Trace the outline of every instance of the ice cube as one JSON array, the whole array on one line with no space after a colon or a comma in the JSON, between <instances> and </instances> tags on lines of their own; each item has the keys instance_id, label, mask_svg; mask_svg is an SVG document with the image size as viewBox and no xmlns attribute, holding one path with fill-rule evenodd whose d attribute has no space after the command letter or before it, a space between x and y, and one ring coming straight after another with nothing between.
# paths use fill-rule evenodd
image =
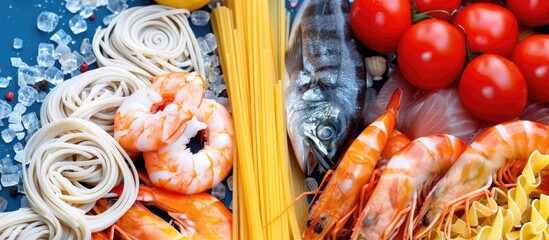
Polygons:
<instances>
[{"instance_id":1,"label":"ice cube","mask_svg":"<svg viewBox=\"0 0 549 240\"><path fill-rule=\"evenodd\" d=\"M199 46L203 55L205 55L211 52L211 51L208 44L203 37L198 37L197 40Z\"/></svg>"},{"instance_id":2,"label":"ice cube","mask_svg":"<svg viewBox=\"0 0 549 240\"><path fill-rule=\"evenodd\" d=\"M230 191L233 191L233 177L232 175L228 177L227 180L227 186Z\"/></svg>"},{"instance_id":3,"label":"ice cube","mask_svg":"<svg viewBox=\"0 0 549 240\"><path fill-rule=\"evenodd\" d=\"M24 195L21 199L20 203L20 207L23 208L30 208L30 203L27 197L25 196Z\"/></svg>"},{"instance_id":4,"label":"ice cube","mask_svg":"<svg viewBox=\"0 0 549 240\"><path fill-rule=\"evenodd\" d=\"M23 40L19 38L14 38L13 43L13 48L16 49L21 49L23 45Z\"/></svg>"},{"instance_id":5,"label":"ice cube","mask_svg":"<svg viewBox=\"0 0 549 240\"><path fill-rule=\"evenodd\" d=\"M209 90L205 90L204 94L204 98L210 99L214 99L216 96L215 92L211 90L207 89Z\"/></svg>"},{"instance_id":6,"label":"ice cube","mask_svg":"<svg viewBox=\"0 0 549 240\"><path fill-rule=\"evenodd\" d=\"M18 101L27 107L28 107L34 103L38 94L37 90L29 86L24 86L20 88L18 92Z\"/></svg>"},{"instance_id":7,"label":"ice cube","mask_svg":"<svg viewBox=\"0 0 549 240\"><path fill-rule=\"evenodd\" d=\"M14 160L20 163L24 163L27 164L24 161L24 152L20 150L18 153L17 151L14 157ZM16 134L17 136L17 133Z\"/></svg>"},{"instance_id":8,"label":"ice cube","mask_svg":"<svg viewBox=\"0 0 549 240\"><path fill-rule=\"evenodd\" d=\"M23 131L24 129L21 123L10 123L8 126L8 128L15 132Z\"/></svg>"},{"instance_id":9,"label":"ice cube","mask_svg":"<svg viewBox=\"0 0 549 240\"><path fill-rule=\"evenodd\" d=\"M218 55L215 54L211 56L210 59L210 66L215 67L221 66L220 65L220 61Z\"/></svg>"},{"instance_id":10,"label":"ice cube","mask_svg":"<svg viewBox=\"0 0 549 240\"><path fill-rule=\"evenodd\" d=\"M54 65L56 60L54 56L51 54L46 53L42 53L37 55L37 62L40 67L49 67Z\"/></svg>"},{"instance_id":11,"label":"ice cube","mask_svg":"<svg viewBox=\"0 0 549 240\"><path fill-rule=\"evenodd\" d=\"M81 74L83 72L79 71L81 70L77 68L70 73L71 74L71 78L72 78Z\"/></svg>"},{"instance_id":12,"label":"ice cube","mask_svg":"<svg viewBox=\"0 0 549 240\"><path fill-rule=\"evenodd\" d=\"M67 45L61 44L59 45L58 45L54 51L54 54L53 54L56 59L58 59L67 54L71 52L71 50Z\"/></svg>"},{"instance_id":13,"label":"ice cube","mask_svg":"<svg viewBox=\"0 0 549 240\"><path fill-rule=\"evenodd\" d=\"M197 26L206 26L208 23L210 19L210 15L207 11L201 10L195 10L197 11L193 11L190 16L191 23Z\"/></svg>"},{"instance_id":14,"label":"ice cube","mask_svg":"<svg viewBox=\"0 0 549 240\"><path fill-rule=\"evenodd\" d=\"M108 4L109 0L96 0L96 7L105 6Z\"/></svg>"},{"instance_id":15,"label":"ice cube","mask_svg":"<svg viewBox=\"0 0 549 240\"><path fill-rule=\"evenodd\" d=\"M298 6L299 2L299 0L288 0L288 3L289 7L293 8Z\"/></svg>"},{"instance_id":16,"label":"ice cube","mask_svg":"<svg viewBox=\"0 0 549 240\"><path fill-rule=\"evenodd\" d=\"M5 129L1 132L1 136L3 140L5 143L9 143L13 141L13 140L16 136L14 131L8 128L6 129Z\"/></svg>"},{"instance_id":17,"label":"ice cube","mask_svg":"<svg viewBox=\"0 0 549 240\"><path fill-rule=\"evenodd\" d=\"M222 75L222 74L218 76L217 82L220 84L225 84L224 75Z\"/></svg>"},{"instance_id":18,"label":"ice cube","mask_svg":"<svg viewBox=\"0 0 549 240\"><path fill-rule=\"evenodd\" d=\"M56 67L54 66L50 66L45 72L44 78L49 82L56 85L60 84L64 80L64 76L63 72Z\"/></svg>"},{"instance_id":19,"label":"ice cube","mask_svg":"<svg viewBox=\"0 0 549 240\"><path fill-rule=\"evenodd\" d=\"M87 29L87 24L85 20L82 16L78 15L74 15L69 21L69 26L71 30L74 34L78 34L86 31Z\"/></svg>"},{"instance_id":20,"label":"ice cube","mask_svg":"<svg viewBox=\"0 0 549 240\"><path fill-rule=\"evenodd\" d=\"M214 9L216 7L218 3L222 6L224 5L224 0L212 0L208 3L208 7L211 9Z\"/></svg>"},{"instance_id":21,"label":"ice cube","mask_svg":"<svg viewBox=\"0 0 549 240\"><path fill-rule=\"evenodd\" d=\"M17 67L17 68L21 66L23 62L22 62L21 58L17 57L12 57L10 58L11 64L13 67Z\"/></svg>"},{"instance_id":22,"label":"ice cube","mask_svg":"<svg viewBox=\"0 0 549 240\"><path fill-rule=\"evenodd\" d=\"M57 25L59 20L59 16L56 14L52 12L46 11L42 11L37 18L37 27L42 31L47 32L51 32L55 29Z\"/></svg>"},{"instance_id":23,"label":"ice cube","mask_svg":"<svg viewBox=\"0 0 549 240\"><path fill-rule=\"evenodd\" d=\"M10 80L8 78L4 77L0 77L0 88L7 88L9 86Z\"/></svg>"},{"instance_id":24,"label":"ice cube","mask_svg":"<svg viewBox=\"0 0 549 240\"><path fill-rule=\"evenodd\" d=\"M22 105L24 104L18 103L17 103L13 109L14 112L19 112L21 114L25 113L26 109L27 110L26 106Z\"/></svg>"},{"instance_id":25,"label":"ice cube","mask_svg":"<svg viewBox=\"0 0 549 240\"><path fill-rule=\"evenodd\" d=\"M7 101L0 99L0 119L3 119L9 116L9 115L12 111L12 107L11 106Z\"/></svg>"},{"instance_id":26,"label":"ice cube","mask_svg":"<svg viewBox=\"0 0 549 240\"><path fill-rule=\"evenodd\" d=\"M222 105L227 109L227 111L231 112L230 103L228 99L229 98L223 97L216 97L215 100Z\"/></svg>"},{"instance_id":27,"label":"ice cube","mask_svg":"<svg viewBox=\"0 0 549 240\"><path fill-rule=\"evenodd\" d=\"M73 54L76 58L76 65L78 66L82 65L85 61L83 57L79 52L75 50L75 51L72 52Z\"/></svg>"},{"instance_id":28,"label":"ice cube","mask_svg":"<svg viewBox=\"0 0 549 240\"><path fill-rule=\"evenodd\" d=\"M217 86L215 90L218 97L219 96L220 96L223 91L226 91L226 85L224 84L216 84Z\"/></svg>"},{"instance_id":29,"label":"ice cube","mask_svg":"<svg viewBox=\"0 0 549 240\"><path fill-rule=\"evenodd\" d=\"M40 122L36 114L36 112L31 112L22 116L22 123L25 128L26 129L28 130L38 128L40 127Z\"/></svg>"},{"instance_id":30,"label":"ice cube","mask_svg":"<svg viewBox=\"0 0 549 240\"><path fill-rule=\"evenodd\" d=\"M17 132L16 135L17 139L20 140L24 139L25 137L25 132Z\"/></svg>"},{"instance_id":31,"label":"ice cube","mask_svg":"<svg viewBox=\"0 0 549 240\"><path fill-rule=\"evenodd\" d=\"M92 45L90 43L90 39L88 38L84 38L80 46L80 53L83 55L89 53L93 53Z\"/></svg>"},{"instance_id":32,"label":"ice cube","mask_svg":"<svg viewBox=\"0 0 549 240\"><path fill-rule=\"evenodd\" d=\"M93 15L93 11L95 6L95 3L94 5L87 3L89 4L83 4L83 5L79 14L81 16L84 18L87 18Z\"/></svg>"},{"instance_id":33,"label":"ice cube","mask_svg":"<svg viewBox=\"0 0 549 240\"><path fill-rule=\"evenodd\" d=\"M73 71L78 68L77 61L77 56L73 53L68 53L59 58L59 62L61 65L61 69L65 75L66 74L70 73Z\"/></svg>"},{"instance_id":34,"label":"ice cube","mask_svg":"<svg viewBox=\"0 0 549 240\"><path fill-rule=\"evenodd\" d=\"M17 153L23 150L24 148L24 147L21 142L16 142L18 143L14 144L13 149L15 153Z\"/></svg>"},{"instance_id":35,"label":"ice cube","mask_svg":"<svg viewBox=\"0 0 549 240\"><path fill-rule=\"evenodd\" d=\"M311 192L317 191L318 187L319 187L317 182L315 178L310 177L306 177L308 178L305 178L305 183L306 191Z\"/></svg>"},{"instance_id":36,"label":"ice cube","mask_svg":"<svg viewBox=\"0 0 549 240\"><path fill-rule=\"evenodd\" d=\"M18 192L20 193L25 194L24 185L22 172L19 173L18 184Z\"/></svg>"},{"instance_id":37,"label":"ice cube","mask_svg":"<svg viewBox=\"0 0 549 240\"><path fill-rule=\"evenodd\" d=\"M8 119L8 123L20 123L22 119L21 113L17 111L13 111L9 114Z\"/></svg>"},{"instance_id":38,"label":"ice cube","mask_svg":"<svg viewBox=\"0 0 549 240\"><path fill-rule=\"evenodd\" d=\"M88 52L90 53L86 53L82 55L83 58L85 62L89 65L90 65L96 62L96 58L94 53L92 52Z\"/></svg>"},{"instance_id":39,"label":"ice cube","mask_svg":"<svg viewBox=\"0 0 549 240\"><path fill-rule=\"evenodd\" d=\"M5 172L3 170L5 166L6 168L13 165L13 164L12 160L8 157L4 157L0 159L0 173L1 173Z\"/></svg>"},{"instance_id":40,"label":"ice cube","mask_svg":"<svg viewBox=\"0 0 549 240\"><path fill-rule=\"evenodd\" d=\"M204 39L207 45L210 52L213 52L217 47L216 39L213 33L209 33L204 36Z\"/></svg>"},{"instance_id":41,"label":"ice cube","mask_svg":"<svg viewBox=\"0 0 549 240\"><path fill-rule=\"evenodd\" d=\"M7 208L8 204L8 201L4 198L0 196L0 213L4 212ZM1 190L1 185L0 188Z\"/></svg>"},{"instance_id":42,"label":"ice cube","mask_svg":"<svg viewBox=\"0 0 549 240\"><path fill-rule=\"evenodd\" d=\"M81 4L81 0L65 0L65 5L66 9L70 11L71 13L75 13L80 10L82 6Z\"/></svg>"},{"instance_id":43,"label":"ice cube","mask_svg":"<svg viewBox=\"0 0 549 240\"><path fill-rule=\"evenodd\" d=\"M211 195L221 200L223 200L225 198L226 194L226 186L221 183L219 184L218 184L211 189Z\"/></svg>"},{"instance_id":44,"label":"ice cube","mask_svg":"<svg viewBox=\"0 0 549 240\"><path fill-rule=\"evenodd\" d=\"M60 29L50 37L50 41L51 40L59 44L60 45L67 45L72 41L72 37L66 33L63 29Z\"/></svg>"},{"instance_id":45,"label":"ice cube","mask_svg":"<svg viewBox=\"0 0 549 240\"><path fill-rule=\"evenodd\" d=\"M1 177L0 182L4 187L14 186L18 184L18 182L19 178L18 173L14 174L7 174L3 173Z\"/></svg>"},{"instance_id":46,"label":"ice cube","mask_svg":"<svg viewBox=\"0 0 549 240\"><path fill-rule=\"evenodd\" d=\"M128 8L128 6L126 2L126 0L109 0L107 7L108 10L115 14L119 14L120 13L124 10Z\"/></svg>"},{"instance_id":47,"label":"ice cube","mask_svg":"<svg viewBox=\"0 0 549 240\"><path fill-rule=\"evenodd\" d=\"M36 100L39 103L45 102L44 101L47 96L47 93L43 91L42 91L40 92L39 92L37 97Z\"/></svg>"},{"instance_id":48,"label":"ice cube","mask_svg":"<svg viewBox=\"0 0 549 240\"><path fill-rule=\"evenodd\" d=\"M54 52L54 45L50 43L39 43L38 49L38 53L40 54L42 53L53 54Z\"/></svg>"},{"instance_id":49,"label":"ice cube","mask_svg":"<svg viewBox=\"0 0 549 240\"><path fill-rule=\"evenodd\" d=\"M23 65L18 68L18 80L21 81L25 82L27 84L31 84L31 85L37 82L42 80L43 78L44 73L42 69L38 67L30 66Z\"/></svg>"},{"instance_id":50,"label":"ice cube","mask_svg":"<svg viewBox=\"0 0 549 240\"><path fill-rule=\"evenodd\" d=\"M27 197L25 196L24 195L21 199L20 206L22 208L30 208L30 203Z\"/></svg>"},{"instance_id":51,"label":"ice cube","mask_svg":"<svg viewBox=\"0 0 549 240\"><path fill-rule=\"evenodd\" d=\"M103 19L103 24L108 25L116 18L117 14L110 14L106 16Z\"/></svg>"}]
</instances>

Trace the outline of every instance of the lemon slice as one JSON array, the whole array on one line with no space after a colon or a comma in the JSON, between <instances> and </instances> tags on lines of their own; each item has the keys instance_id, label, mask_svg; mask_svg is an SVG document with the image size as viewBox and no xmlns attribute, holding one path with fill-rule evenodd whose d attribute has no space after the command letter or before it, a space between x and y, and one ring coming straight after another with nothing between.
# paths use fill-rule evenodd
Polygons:
<instances>
[{"instance_id":1,"label":"lemon slice","mask_svg":"<svg viewBox=\"0 0 549 240\"><path fill-rule=\"evenodd\" d=\"M159 4L176 8L182 8L187 9L191 11L193 11L201 8L208 4L210 0L154 0Z\"/></svg>"}]
</instances>

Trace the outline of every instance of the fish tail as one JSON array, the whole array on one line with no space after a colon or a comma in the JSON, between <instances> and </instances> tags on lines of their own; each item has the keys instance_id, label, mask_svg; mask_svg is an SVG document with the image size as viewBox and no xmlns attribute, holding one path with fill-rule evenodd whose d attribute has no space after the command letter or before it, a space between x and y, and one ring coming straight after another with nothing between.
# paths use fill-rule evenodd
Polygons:
<instances>
[{"instance_id":1,"label":"fish tail","mask_svg":"<svg viewBox=\"0 0 549 240\"><path fill-rule=\"evenodd\" d=\"M400 107L401 99L403 90L401 88L397 88L393 93L388 103L386 110L386 112L388 112L394 115L395 117L396 118L398 111Z\"/></svg>"}]
</instances>

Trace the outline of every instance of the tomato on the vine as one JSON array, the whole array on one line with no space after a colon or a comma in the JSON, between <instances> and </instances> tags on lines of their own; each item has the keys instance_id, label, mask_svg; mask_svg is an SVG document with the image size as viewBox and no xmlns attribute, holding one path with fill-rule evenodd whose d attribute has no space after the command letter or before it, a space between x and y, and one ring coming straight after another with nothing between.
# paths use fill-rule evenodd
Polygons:
<instances>
[{"instance_id":1,"label":"tomato on the vine","mask_svg":"<svg viewBox=\"0 0 549 240\"><path fill-rule=\"evenodd\" d=\"M411 26L412 22L411 8L409 0L355 0L350 11L350 24L354 33L361 43L370 49L382 53L393 52L397 50L398 44L404 32Z\"/></svg>"},{"instance_id":2,"label":"tomato on the vine","mask_svg":"<svg viewBox=\"0 0 549 240\"><path fill-rule=\"evenodd\" d=\"M456 16L453 24L457 27L462 27L470 50L475 53L478 52L499 54L506 57L509 57L518 40L518 35L519 29L517 21L511 12L503 6L487 3L474 3L463 8Z\"/></svg>"},{"instance_id":3,"label":"tomato on the vine","mask_svg":"<svg viewBox=\"0 0 549 240\"><path fill-rule=\"evenodd\" d=\"M448 86L459 77L466 59L466 52L465 41L459 30L450 24L444 21L436 19L428 19L420 22L414 25L404 33L399 45L397 57L400 69L403 75L410 83L419 88L429 90L443 88Z\"/></svg>"},{"instance_id":4,"label":"tomato on the vine","mask_svg":"<svg viewBox=\"0 0 549 240\"><path fill-rule=\"evenodd\" d=\"M545 0L507 0L506 4L508 9L513 13L517 20L520 24L525 26L536 27L545 25L549 24L549 1Z\"/></svg>"},{"instance_id":5,"label":"tomato on the vine","mask_svg":"<svg viewBox=\"0 0 549 240\"><path fill-rule=\"evenodd\" d=\"M528 86L529 97L540 102L549 102L549 35L545 34L536 34L538 35L533 35L526 38L517 45L514 50L511 58L524 75Z\"/></svg>"},{"instance_id":6,"label":"tomato on the vine","mask_svg":"<svg viewBox=\"0 0 549 240\"><path fill-rule=\"evenodd\" d=\"M445 11L450 14L446 14L441 12L434 12L427 14L430 16L439 19L447 21L451 18L451 14L458 9L461 3L461 0L414 0L416 8L418 13L422 13L435 10L440 10Z\"/></svg>"},{"instance_id":7,"label":"tomato on the vine","mask_svg":"<svg viewBox=\"0 0 549 240\"><path fill-rule=\"evenodd\" d=\"M459 85L459 93L462 101L468 110L479 118L488 122L502 122L510 120L518 116L524 108L528 97L526 80L517 66L508 59L496 54L483 54L470 62L465 69L461 77Z\"/></svg>"}]
</instances>

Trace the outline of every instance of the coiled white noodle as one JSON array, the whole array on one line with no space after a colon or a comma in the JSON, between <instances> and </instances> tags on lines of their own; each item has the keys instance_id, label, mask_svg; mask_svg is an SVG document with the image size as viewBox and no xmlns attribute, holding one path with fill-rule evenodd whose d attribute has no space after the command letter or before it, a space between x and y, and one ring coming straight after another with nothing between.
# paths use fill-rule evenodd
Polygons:
<instances>
[{"instance_id":1,"label":"coiled white noodle","mask_svg":"<svg viewBox=\"0 0 549 240\"><path fill-rule=\"evenodd\" d=\"M43 217L50 219L55 217L65 226L75 232L77 239L91 239L91 232L104 230L116 222L132 205L136 200L138 184L137 171L130 158L113 137L89 121L75 118L67 118L55 121L46 125L35 134L26 145L24 158L28 161L29 165L23 172L24 187L32 209ZM85 215L94 205L97 200L108 195L111 189L123 181L124 185L123 192L115 203L107 210L97 215Z\"/></svg>"},{"instance_id":2,"label":"coiled white noodle","mask_svg":"<svg viewBox=\"0 0 549 240\"><path fill-rule=\"evenodd\" d=\"M76 239L76 233L70 229L60 224L56 218L46 218L38 214L30 208L22 208L12 212L1 213L0 216L0 239L28 240L31 239L53 239L57 240L72 239Z\"/></svg>"},{"instance_id":3,"label":"coiled white noodle","mask_svg":"<svg viewBox=\"0 0 549 240\"><path fill-rule=\"evenodd\" d=\"M93 50L100 66L115 66L127 69L140 77L147 79L169 72L196 71L205 76L205 69L199 45L188 21L190 14L189 10L156 5L130 8L117 16L107 28L96 31L93 41Z\"/></svg>"},{"instance_id":4,"label":"coiled white noodle","mask_svg":"<svg viewBox=\"0 0 549 240\"><path fill-rule=\"evenodd\" d=\"M130 95L138 89L150 85L150 81L144 81L124 69L116 67L102 67L84 73L70 79L56 86L47 96L40 109L41 122L43 126L50 122L68 117L85 119L90 121L109 133L112 134L113 130L113 121L114 115L122 102Z\"/></svg>"}]
</instances>

